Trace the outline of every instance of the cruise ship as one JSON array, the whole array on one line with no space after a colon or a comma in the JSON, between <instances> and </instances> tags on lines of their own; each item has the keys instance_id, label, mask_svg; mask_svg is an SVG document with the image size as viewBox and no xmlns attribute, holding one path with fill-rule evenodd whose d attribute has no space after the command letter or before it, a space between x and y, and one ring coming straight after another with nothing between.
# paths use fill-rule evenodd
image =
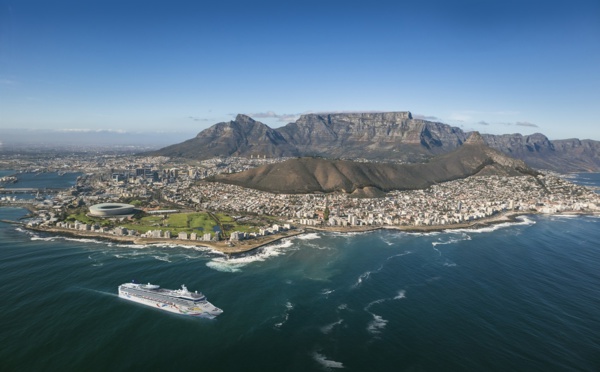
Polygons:
<instances>
[{"instance_id":1,"label":"cruise ship","mask_svg":"<svg viewBox=\"0 0 600 372\"><path fill-rule=\"evenodd\" d=\"M181 289L175 290L161 288L160 285L132 283L121 284L118 288L119 297L174 313L211 319L221 314L223 311L207 301L206 297L202 293L194 292L190 292L183 284Z\"/></svg>"}]
</instances>

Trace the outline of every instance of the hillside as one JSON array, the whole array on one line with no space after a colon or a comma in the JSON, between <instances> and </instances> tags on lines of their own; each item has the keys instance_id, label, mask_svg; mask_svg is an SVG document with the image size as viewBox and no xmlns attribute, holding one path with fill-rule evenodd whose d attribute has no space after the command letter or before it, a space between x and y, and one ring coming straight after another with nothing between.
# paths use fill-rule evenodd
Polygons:
<instances>
[{"instance_id":1,"label":"hillside","mask_svg":"<svg viewBox=\"0 0 600 372\"><path fill-rule=\"evenodd\" d=\"M480 135L476 131L461 147L450 153L438 156L426 163L416 164L367 163L338 160L329 160L321 158L298 158L275 164L270 164L235 174L221 174L210 180L276 193L305 193L342 191L360 196L380 196L390 190L422 189L436 183L459 179L479 174L512 176L536 173L520 161L509 157L485 145Z\"/></svg>"}]
</instances>

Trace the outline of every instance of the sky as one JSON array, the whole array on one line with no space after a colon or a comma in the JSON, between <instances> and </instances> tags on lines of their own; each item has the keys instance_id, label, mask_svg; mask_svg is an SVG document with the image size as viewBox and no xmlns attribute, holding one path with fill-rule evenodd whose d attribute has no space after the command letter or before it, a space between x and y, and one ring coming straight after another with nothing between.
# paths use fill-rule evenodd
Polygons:
<instances>
[{"instance_id":1,"label":"sky","mask_svg":"<svg viewBox=\"0 0 600 372\"><path fill-rule=\"evenodd\" d=\"M0 143L3 130L38 132L138 134L143 133L188 138L218 122L232 120L239 112L278 128L308 112L412 111L413 116L491 134L542 132L551 139L579 138L600 140L600 0L483 0L347 1L325 0L282 1L74 0L0 0Z\"/></svg>"}]
</instances>

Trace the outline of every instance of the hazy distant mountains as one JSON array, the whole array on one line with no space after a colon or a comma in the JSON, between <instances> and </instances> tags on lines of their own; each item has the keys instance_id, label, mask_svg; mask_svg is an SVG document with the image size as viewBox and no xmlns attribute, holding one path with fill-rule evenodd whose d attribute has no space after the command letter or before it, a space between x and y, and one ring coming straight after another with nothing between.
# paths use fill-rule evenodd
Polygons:
<instances>
[{"instance_id":1,"label":"hazy distant mountains","mask_svg":"<svg viewBox=\"0 0 600 372\"><path fill-rule=\"evenodd\" d=\"M433 156L450 152L461 146L469 135L459 128L436 122L414 119L410 112L389 112L385 113L347 113L302 115L297 121L275 130L247 116L239 114L234 121L218 123L199 133L196 137L181 143L166 147L152 154L197 159L205 159L217 156L319 156L327 158L365 159L397 159L409 162L420 162ZM489 146L511 156L522 160L533 168L554 170L563 172L580 171L600 171L600 141L571 139L551 141L541 133L525 136L518 134L496 135L483 134L483 139Z\"/></svg>"},{"instance_id":2,"label":"hazy distant mountains","mask_svg":"<svg viewBox=\"0 0 600 372\"><path fill-rule=\"evenodd\" d=\"M294 158L281 163L270 164L233 174L220 174L209 180L238 185L243 187L278 193L305 193L342 191L357 196L378 197L391 190L405 190L426 188L433 184L478 175L494 175L513 176L537 173L526 166L524 162L510 157L485 145L481 136L475 131L461 147L449 153L438 156L425 163L419 164L371 163L315 158Z\"/></svg>"}]
</instances>

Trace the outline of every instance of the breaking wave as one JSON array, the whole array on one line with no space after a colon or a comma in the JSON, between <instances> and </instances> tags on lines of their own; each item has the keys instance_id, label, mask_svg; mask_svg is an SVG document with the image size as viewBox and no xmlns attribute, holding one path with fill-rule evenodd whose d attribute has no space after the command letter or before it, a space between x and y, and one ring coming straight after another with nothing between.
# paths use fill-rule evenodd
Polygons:
<instances>
[{"instance_id":1,"label":"breaking wave","mask_svg":"<svg viewBox=\"0 0 600 372\"><path fill-rule=\"evenodd\" d=\"M370 275L374 273L376 273L382 270L383 269L383 265L381 265L377 270L371 271L367 271L361 274L358 278L356 282L352 287L352 288L356 288L360 286L365 280L369 279Z\"/></svg>"},{"instance_id":2,"label":"breaking wave","mask_svg":"<svg viewBox=\"0 0 600 372\"><path fill-rule=\"evenodd\" d=\"M424 232L417 232L407 231L405 232L411 236L419 237L424 236L435 236L440 234L442 233L438 231Z\"/></svg>"},{"instance_id":3,"label":"breaking wave","mask_svg":"<svg viewBox=\"0 0 600 372\"><path fill-rule=\"evenodd\" d=\"M160 261L162 261L170 263L173 262L169 259L169 255L162 256L158 255L153 255L154 258Z\"/></svg>"},{"instance_id":4,"label":"breaking wave","mask_svg":"<svg viewBox=\"0 0 600 372\"><path fill-rule=\"evenodd\" d=\"M367 327L367 331L372 334L379 334L387 325L388 321L381 316L371 311L371 307L378 304L388 301L406 299L406 290L399 290L396 296L390 298L386 298L375 300L371 302L365 306L364 310L371 315L373 319L368 323Z\"/></svg>"},{"instance_id":5,"label":"breaking wave","mask_svg":"<svg viewBox=\"0 0 600 372\"><path fill-rule=\"evenodd\" d=\"M30 239L30 240L35 241L54 241L58 238L54 237L48 237L32 236Z\"/></svg>"},{"instance_id":6,"label":"breaking wave","mask_svg":"<svg viewBox=\"0 0 600 372\"><path fill-rule=\"evenodd\" d=\"M283 319L281 322L277 323L274 325L276 328L280 328L286 323L289 318L290 312L294 309L294 305L290 302L288 300L285 305L286 309L284 312L283 317L282 315Z\"/></svg>"},{"instance_id":7,"label":"breaking wave","mask_svg":"<svg viewBox=\"0 0 600 372\"><path fill-rule=\"evenodd\" d=\"M368 324L367 329L370 333L375 334L376 334L380 333L382 329L384 329L388 322L388 321L384 319L380 316L376 314L372 313L369 313L373 316L373 320Z\"/></svg>"},{"instance_id":8,"label":"breaking wave","mask_svg":"<svg viewBox=\"0 0 600 372\"><path fill-rule=\"evenodd\" d=\"M397 300L406 298L406 291L404 290L400 290L397 295L392 299Z\"/></svg>"},{"instance_id":9,"label":"breaking wave","mask_svg":"<svg viewBox=\"0 0 600 372\"><path fill-rule=\"evenodd\" d=\"M85 238L75 238L63 237L59 237L67 241L79 242L86 243L102 244L106 244L106 241L99 240L95 239Z\"/></svg>"},{"instance_id":10,"label":"breaking wave","mask_svg":"<svg viewBox=\"0 0 600 372\"><path fill-rule=\"evenodd\" d=\"M316 352L315 352L311 355L313 355L313 359L323 366L327 368L344 368L343 364L340 362L335 361L327 359L327 357L323 355Z\"/></svg>"},{"instance_id":11,"label":"breaking wave","mask_svg":"<svg viewBox=\"0 0 600 372\"><path fill-rule=\"evenodd\" d=\"M304 233L306 234L299 235L295 237L295 239L300 240L310 240L319 239L322 237L317 233Z\"/></svg>"},{"instance_id":12,"label":"breaking wave","mask_svg":"<svg viewBox=\"0 0 600 372\"><path fill-rule=\"evenodd\" d=\"M387 262L392 259L397 257L401 257L413 253L410 251L405 251L405 252L393 255L387 258L386 259L386 260L380 267L375 270L367 271L361 274L358 278L356 282L352 287L353 288L357 288L365 281L369 279L372 274L375 274L380 272L384 267Z\"/></svg>"},{"instance_id":13,"label":"breaking wave","mask_svg":"<svg viewBox=\"0 0 600 372\"><path fill-rule=\"evenodd\" d=\"M412 253L412 251L405 251L405 252L394 255L387 258L386 261L388 261L392 259L397 257L401 257Z\"/></svg>"},{"instance_id":14,"label":"breaking wave","mask_svg":"<svg viewBox=\"0 0 600 372\"><path fill-rule=\"evenodd\" d=\"M437 247L435 246L440 245L452 244L467 240L471 240L471 236L467 234L464 230L461 230L457 233L461 235L458 237L452 237L447 240L442 240L443 238L441 237L437 239L439 240L431 243L433 247ZM447 231L450 233L455 233L456 235L456 232L452 231Z\"/></svg>"},{"instance_id":15,"label":"breaking wave","mask_svg":"<svg viewBox=\"0 0 600 372\"><path fill-rule=\"evenodd\" d=\"M349 232L344 231L340 232L341 231L334 231L327 233L330 235L334 236L338 236L346 238L351 238L355 236L370 234L375 232L378 230L369 230L367 231L347 231Z\"/></svg>"},{"instance_id":16,"label":"breaking wave","mask_svg":"<svg viewBox=\"0 0 600 372\"><path fill-rule=\"evenodd\" d=\"M332 331L334 327L343 323L343 319L340 319L335 322L328 324L320 328L321 332L325 334L329 334Z\"/></svg>"},{"instance_id":17,"label":"breaking wave","mask_svg":"<svg viewBox=\"0 0 600 372\"><path fill-rule=\"evenodd\" d=\"M327 297L330 294L336 291L334 290L336 289L331 290L329 289L324 289L321 291L321 295L323 295Z\"/></svg>"},{"instance_id":18,"label":"breaking wave","mask_svg":"<svg viewBox=\"0 0 600 372\"><path fill-rule=\"evenodd\" d=\"M125 252L121 252L123 253L118 253L114 254L114 257L120 259L137 259L141 258L142 255L141 254Z\"/></svg>"},{"instance_id":19,"label":"breaking wave","mask_svg":"<svg viewBox=\"0 0 600 372\"><path fill-rule=\"evenodd\" d=\"M217 257L206 263L206 266L215 270L223 272L237 272L241 271L241 268L251 263L259 261L264 261L270 258L279 256L285 254L286 248L289 248L293 246L293 242L288 239L283 239L280 244L269 245L261 248L256 252L251 253L239 256L229 257Z\"/></svg>"},{"instance_id":20,"label":"breaking wave","mask_svg":"<svg viewBox=\"0 0 600 372\"><path fill-rule=\"evenodd\" d=\"M446 232L459 232L480 233L486 233L495 231L501 229L514 226L523 226L532 225L536 223L535 221L531 219L526 216L519 216L515 219L519 222L507 222L501 223L479 228L469 228L453 230L446 230Z\"/></svg>"}]
</instances>

